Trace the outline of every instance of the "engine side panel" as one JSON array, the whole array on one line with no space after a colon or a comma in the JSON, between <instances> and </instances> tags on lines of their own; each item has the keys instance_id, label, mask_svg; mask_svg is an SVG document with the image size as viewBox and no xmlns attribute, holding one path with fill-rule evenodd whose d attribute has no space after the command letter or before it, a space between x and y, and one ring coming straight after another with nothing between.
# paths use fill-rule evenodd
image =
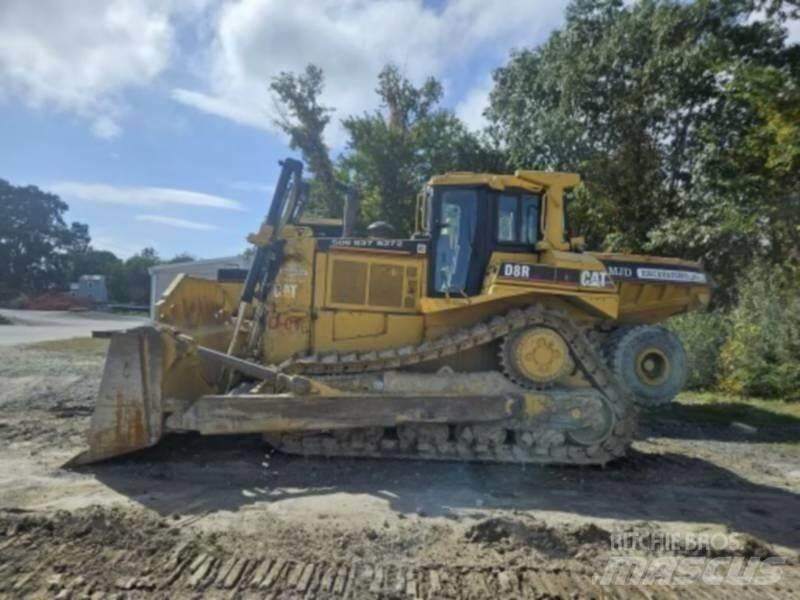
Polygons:
<instances>
[{"instance_id":1,"label":"engine side panel","mask_svg":"<svg viewBox=\"0 0 800 600\"><path fill-rule=\"evenodd\" d=\"M423 334L423 319L419 312L419 303L425 292L428 265L426 245L409 240L358 240L357 239L317 240L314 297L315 318L313 323L312 352L382 350L421 342Z\"/></svg>"}]
</instances>

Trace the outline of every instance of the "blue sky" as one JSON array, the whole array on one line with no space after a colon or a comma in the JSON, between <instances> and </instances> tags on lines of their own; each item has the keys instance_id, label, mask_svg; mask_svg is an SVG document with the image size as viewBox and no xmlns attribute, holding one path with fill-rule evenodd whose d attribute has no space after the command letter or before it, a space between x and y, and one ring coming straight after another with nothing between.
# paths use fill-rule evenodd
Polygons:
<instances>
[{"instance_id":1,"label":"blue sky","mask_svg":"<svg viewBox=\"0 0 800 600\"><path fill-rule=\"evenodd\" d=\"M273 127L274 103L267 89L270 78L282 70L300 70L311 61L326 72L325 103L337 109L327 135L334 153L340 152L345 140L337 119L376 108L375 77L385 62L396 62L414 82L433 74L445 83L445 102L473 128L481 128L492 69L504 63L511 48L539 44L562 22L565 0L429 0L238 0L3 0L0 4L0 177L18 185L33 184L60 194L70 205L69 219L88 223L95 247L111 250L124 257L153 245L164 258L186 250L198 257L226 256L244 250L246 233L256 229L266 210L279 159L289 154L286 138Z\"/></svg>"}]
</instances>

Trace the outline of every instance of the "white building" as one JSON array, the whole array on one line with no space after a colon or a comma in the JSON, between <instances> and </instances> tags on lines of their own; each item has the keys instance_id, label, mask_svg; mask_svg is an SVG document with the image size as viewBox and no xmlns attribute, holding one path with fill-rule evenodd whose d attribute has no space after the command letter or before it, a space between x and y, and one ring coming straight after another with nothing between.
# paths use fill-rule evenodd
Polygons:
<instances>
[{"instance_id":1,"label":"white building","mask_svg":"<svg viewBox=\"0 0 800 600\"><path fill-rule=\"evenodd\" d=\"M220 269L241 269L245 270L249 268L250 258L239 256L202 260L190 262L157 265L149 268L149 273L151 278L150 295L150 315L152 319L156 319L155 307L156 303L178 274L184 273L193 277L213 280L217 280Z\"/></svg>"}]
</instances>

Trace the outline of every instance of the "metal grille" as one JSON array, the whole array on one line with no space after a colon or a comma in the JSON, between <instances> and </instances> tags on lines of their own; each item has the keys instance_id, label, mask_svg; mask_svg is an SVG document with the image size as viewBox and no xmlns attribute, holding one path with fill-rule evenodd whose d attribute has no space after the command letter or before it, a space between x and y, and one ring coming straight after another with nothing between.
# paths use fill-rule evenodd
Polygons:
<instances>
[{"instance_id":1,"label":"metal grille","mask_svg":"<svg viewBox=\"0 0 800 600\"><path fill-rule=\"evenodd\" d=\"M392 307L403 307L403 267L399 266L383 264L374 264L371 266L369 290L369 304L373 306Z\"/></svg>"},{"instance_id":2,"label":"metal grille","mask_svg":"<svg viewBox=\"0 0 800 600\"><path fill-rule=\"evenodd\" d=\"M358 262L343 260L335 260L332 268L331 297L331 302L336 303L358 305L364 305L366 301L367 273L367 264Z\"/></svg>"},{"instance_id":3,"label":"metal grille","mask_svg":"<svg viewBox=\"0 0 800 600\"><path fill-rule=\"evenodd\" d=\"M417 268L415 267L406 267L406 276L407 280L406 289L406 294L404 300L404 308L414 308L418 291Z\"/></svg>"}]
</instances>

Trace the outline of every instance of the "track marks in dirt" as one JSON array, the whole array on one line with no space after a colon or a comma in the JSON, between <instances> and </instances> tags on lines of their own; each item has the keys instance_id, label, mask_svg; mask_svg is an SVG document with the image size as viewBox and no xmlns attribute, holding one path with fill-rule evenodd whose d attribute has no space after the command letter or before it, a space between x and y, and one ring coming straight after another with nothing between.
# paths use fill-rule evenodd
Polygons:
<instances>
[{"instance_id":1,"label":"track marks in dirt","mask_svg":"<svg viewBox=\"0 0 800 600\"><path fill-rule=\"evenodd\" d=\"M314 561L292 560L284 556L247 552L244 547L228 552L213 537L168 525L164 520L131 515L119 510L94 508L80 513L31 514L27 513L0 513L0 597L111 598L188 597L261 598L452 598L456 599L489 598L571 599L608 597L611 593L651 598L674 598L677 591L651 585L601 588L594 578L595 569L576 563L566 567L547 563L540 567L425 564L396 561L342 560ZM800 584L800 573L787 569L780 585L766 588L692 586L691 593L709 598L764 598L766 593L780 598ZM486 543L497 543L495 532L511 524L488 521L470 533ZM587 539L596 539L597 531L586 531ZM555 530L546 528L549 536L556 536ZM536 528L527 527L527 535Z\"/></svg>"}]
</instances>

